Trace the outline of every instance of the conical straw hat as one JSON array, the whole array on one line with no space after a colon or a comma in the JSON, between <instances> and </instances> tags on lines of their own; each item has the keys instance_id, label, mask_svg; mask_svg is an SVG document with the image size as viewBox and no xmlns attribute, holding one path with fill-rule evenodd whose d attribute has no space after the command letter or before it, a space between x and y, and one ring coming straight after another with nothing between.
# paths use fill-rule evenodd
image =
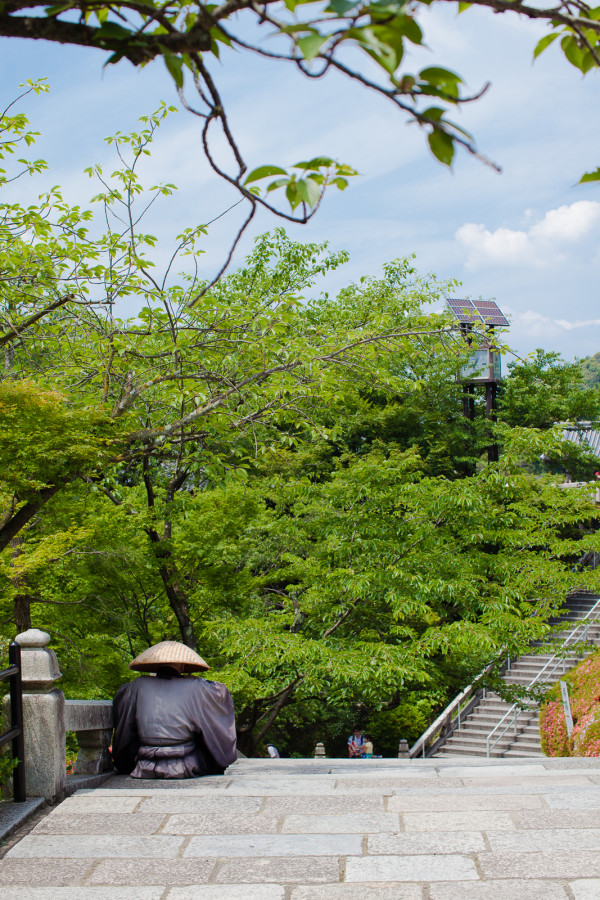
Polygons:
<instances>
[{"instance_id":1,"label":"conical straw hat","mask_svg":"<svg viewBox=\"0 0 600 900\"><path fill-rule=\"evenodd\" d=\"M145 672L156 672L160 667L175 663L182 664L182 672L208 670L209 666L197 653L187 646L179 642L173 641L164 641L150 647L134 659L128 666L132 669Z\"/></svg>"}]
</instances>

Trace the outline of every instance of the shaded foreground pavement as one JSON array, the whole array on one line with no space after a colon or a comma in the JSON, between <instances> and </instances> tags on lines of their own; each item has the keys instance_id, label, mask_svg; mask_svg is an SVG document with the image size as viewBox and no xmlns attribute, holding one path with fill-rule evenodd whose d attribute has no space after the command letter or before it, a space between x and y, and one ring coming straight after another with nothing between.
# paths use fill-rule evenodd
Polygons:
<instances>
[{"instance_id":1,"label":"shaded foreground pavement","mask_svg":"<svg viewBox=\"0 0 600 900\"><path fill-rule=\"evenodd\" d=\"M600 900L600 759L555 759L487 760L456 757L424 760L239 760L224 776L177 782L146 782L117 776L100 788L75 794L50 812L0 860L0 900L81 900L336 900L341 897L381 900Z\"/></svg>"}]
</instances>

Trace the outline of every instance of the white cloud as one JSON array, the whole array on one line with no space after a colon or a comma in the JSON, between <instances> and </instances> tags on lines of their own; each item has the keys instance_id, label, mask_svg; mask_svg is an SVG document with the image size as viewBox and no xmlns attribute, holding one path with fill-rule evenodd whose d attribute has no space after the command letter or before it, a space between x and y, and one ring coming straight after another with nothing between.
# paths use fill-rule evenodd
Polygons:
<instances>
[{"instance_id":1,"label":"white cloud","mask_svg":"<svg viewBox=\"0 0 600 900\"><path fill-rule=\"evenodd\" d=\"M548 211L544 217L530 226L527 230L514 230L503 226L492 232L482 224L466 223L455 232L455 238L467 251L466 267L471 269L489 265L513 266L518 264L547 265L564 258L565 245L573 245L590 235L600 220L600 202L583 200Z\"/></svg>"},{"instance_id":2,"label":"white cloud","mask_svg":"<svg viewBox=\"0 0 600 900\"><path fill-rule=\"evenodd\" d=\"M580 319L569 320L562 318L554 318L531 309L520 312L513 312L509 307L505 307L505 311L511 316L511 325L520 327L532 337L551 336L563 331L573 331L579 329L586 329L600 326L600 318Z\"/></svg>"},{"instance_id":3,"label":"white cloud","mask_svg":"<svg viewBox=\"0 0 600 900\"><path fill-rule=\"evenodd\" d=\"M532 226L530 230L531 241L577 241L584 237L594 226L600 217L600 202L583 200L574 203L569 206L564 205L547 213L542 221Z\"/></svg>"}]
</instances>

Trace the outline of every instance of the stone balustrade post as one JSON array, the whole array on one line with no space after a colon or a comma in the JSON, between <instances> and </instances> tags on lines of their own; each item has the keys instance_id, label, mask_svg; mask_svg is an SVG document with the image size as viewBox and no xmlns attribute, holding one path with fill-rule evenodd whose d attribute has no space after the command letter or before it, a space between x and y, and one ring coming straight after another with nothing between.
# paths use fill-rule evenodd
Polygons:
<instances>
[{"instance_id":1,"label":"stone balustrade post","mask_svg":"<svg viewBox=\"0 0 600 900\"><path fill-rule=\"evenodd\" d=\"M42 796L49 800L55 800L64 796L66 781L65 700L63 692L55 686L61 675L56 654L49 647L50 635L37 629L30 629L14 638L21 648L25 755L26 788L28 796Z\"/></svg>"},{"instance_id":2,"label":"stone balustrade post","mask_svg":"<svg viewBox=\"0 0 600 900\"><path fill-rule=\"evenodd\" d=\"M322 742L318 742L315 749L314 757L315 759L320 758L326 758L326 753L324 745Z\"/></svg>"},{"instance_id":3,"label":"stone balustrade post","mask_svg":"<svg viewBox=\"0 0 600 900\"><path fill-rule=\"evenodd\" d=\"M65 722L67 731L75 731L79 748L74 770L74 775L96 775L112 770L113 766L109 750L112 732L112 701L66 700Z\"/></svg>"},{"instance_id":4,"label":"stone balustrade post","mask_svg":"<svg viewBox=\"0 0 600 900\"><path fill-rule=\"evenodd\" d=\"M398 758L401 759L410 758L409 747L407 739L402 739L399 741L398 754Z\"/></svg>"}]
</instances>

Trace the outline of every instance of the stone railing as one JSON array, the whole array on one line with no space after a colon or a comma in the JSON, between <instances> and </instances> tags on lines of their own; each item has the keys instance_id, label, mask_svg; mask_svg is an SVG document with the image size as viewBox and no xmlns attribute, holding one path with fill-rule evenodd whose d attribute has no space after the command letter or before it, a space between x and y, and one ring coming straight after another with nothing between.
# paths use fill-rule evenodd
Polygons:
<instances>
[{"instance_id":1,"label":"stone railing","mask_svg":"<svg viewBox=\"0 0 600 900\"><path fill-rule=\"evenodd\" d=\"M21 648L26 787L28 796L42 796L48 800L62 799L67 791L66 766L66 731L76 731L79 749L74 771L76 776L96 775L113 770L109 750L112 727L112 701L66 700L62 691L55 686L61 676L56 654L48 648L51 636L37 629L31 629L15 637Z\"/></svg>"}]
</instances>

